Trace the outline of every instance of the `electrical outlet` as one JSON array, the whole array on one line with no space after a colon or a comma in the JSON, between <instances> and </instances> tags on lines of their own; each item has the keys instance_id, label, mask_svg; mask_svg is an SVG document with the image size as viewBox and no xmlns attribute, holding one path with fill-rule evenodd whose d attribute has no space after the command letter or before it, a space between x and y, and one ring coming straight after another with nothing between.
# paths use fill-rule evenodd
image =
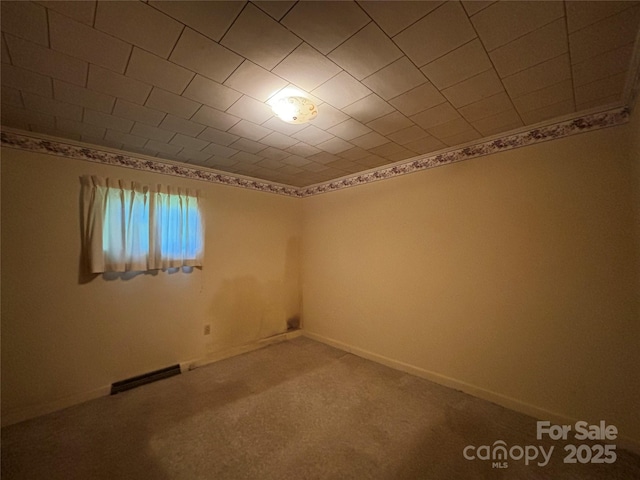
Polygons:
<instances>
[{"instance_id":1,"label":"electrical outlet","mask_svg":"<svg viewBox=\"0 0 640 480\"><path fill-rule=\"evenodd\" d=\"M210 324L206 324L204 327L204 335L210 335L211 331L211 326Z\"/></svg>"}]
</instances>

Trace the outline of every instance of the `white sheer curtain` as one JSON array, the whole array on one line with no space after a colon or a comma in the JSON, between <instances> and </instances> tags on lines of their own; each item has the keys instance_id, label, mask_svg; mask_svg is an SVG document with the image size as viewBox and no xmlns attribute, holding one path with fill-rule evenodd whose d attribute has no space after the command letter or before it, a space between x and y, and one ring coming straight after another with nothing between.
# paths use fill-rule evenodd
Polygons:
<instances>
[{"instance_id":1,"label":"white sheer curtain","mask_svg":"<svg viewBox=\"0 0 640 480\"><path fill-rule=\"evenodd\" d=\"M83 209L83 240L84 256L92 273L110 272L141 271L186 266L202 266L204 251L204 229L199 207L199 196L197 191L160 185L150 186L93 176L83 176L81 180Z\"/></svg>"}]
</instances>

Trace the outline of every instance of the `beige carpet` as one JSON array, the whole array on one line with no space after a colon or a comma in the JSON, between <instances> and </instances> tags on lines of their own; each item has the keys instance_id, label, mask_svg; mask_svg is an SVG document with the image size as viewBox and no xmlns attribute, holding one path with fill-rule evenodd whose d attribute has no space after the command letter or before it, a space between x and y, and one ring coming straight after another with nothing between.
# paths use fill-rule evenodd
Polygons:
<instances>
[{"instance_id":1,"label":"beige carpet","mask_svg":"<svg viewBox=\"0 0 640 480\"><path fill-rule=\"evenodd\" d=\"M618 449L614 464L564 464L563 443L536 441L534 419L303 338L297 338L110 397L106 397L2 429L2 479L56 480L129 479L183 480L198 479L554 479L640 479L640 457ZM491 461L464 459L462 450L468 445L491 445L501 439L508 446L555 446L548 466L525 465L523 460L508 460L508 468L492 468Z\"/></svg>"}]
</instances>

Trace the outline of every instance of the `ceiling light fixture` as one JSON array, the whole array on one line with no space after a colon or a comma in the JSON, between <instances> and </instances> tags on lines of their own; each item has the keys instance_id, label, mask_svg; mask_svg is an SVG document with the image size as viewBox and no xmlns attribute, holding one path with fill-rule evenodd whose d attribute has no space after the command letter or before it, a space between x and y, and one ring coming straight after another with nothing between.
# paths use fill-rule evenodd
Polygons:
<instances>
[{"instance_id":1,"label":"ceiling light fixture","mask_svg":"<svg viewBox=\"0 0 640 480\"><path fill-rule=\"evenodd\" d=\"M300 124L308 122L312 120L317 116L318 110L315 104L310 100L301 96L287 96L276 99L272 104L272 109L275 115L285 122L293 124Z\"/></svg>"}]
</instances>

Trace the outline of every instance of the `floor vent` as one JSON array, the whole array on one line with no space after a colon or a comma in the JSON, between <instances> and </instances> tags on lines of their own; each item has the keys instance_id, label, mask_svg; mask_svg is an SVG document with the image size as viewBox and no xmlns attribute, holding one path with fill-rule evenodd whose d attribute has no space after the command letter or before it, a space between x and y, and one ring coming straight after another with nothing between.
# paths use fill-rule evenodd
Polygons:
<instances>
[{"instance_id":1,"label":"floor vent","mask_svg":"<svg viewBox=\"0 0 640 480\"><path fill-rule=\"evenodd\" d=\"M111 387L111 395L135 388L139 386L173 376L181 373L180 366L178 364L151 372L113 383Z\"/></svg>"}]
</instances>

